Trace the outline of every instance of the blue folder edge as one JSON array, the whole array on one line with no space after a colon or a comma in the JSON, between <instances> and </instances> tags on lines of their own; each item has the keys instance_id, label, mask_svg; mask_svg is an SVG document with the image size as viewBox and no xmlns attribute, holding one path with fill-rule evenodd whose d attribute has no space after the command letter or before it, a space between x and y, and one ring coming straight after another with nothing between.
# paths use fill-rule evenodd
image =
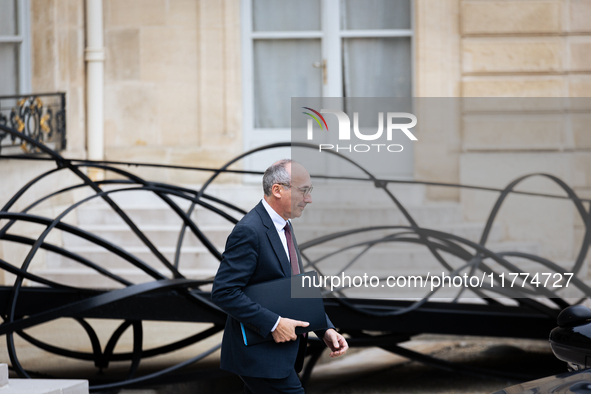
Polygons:
<instances>
[{"instance_id":1,"label":"blue folder edge","mask_svg":"<svg viewBox=\"0 0 591 394\"><path fill-rule=\"evenodd\" d=\"M243 323L240 323L241 328L244 341L244 343L247 347L248 346L247 339L244 326Z\"/></svg>"}]
</instances>

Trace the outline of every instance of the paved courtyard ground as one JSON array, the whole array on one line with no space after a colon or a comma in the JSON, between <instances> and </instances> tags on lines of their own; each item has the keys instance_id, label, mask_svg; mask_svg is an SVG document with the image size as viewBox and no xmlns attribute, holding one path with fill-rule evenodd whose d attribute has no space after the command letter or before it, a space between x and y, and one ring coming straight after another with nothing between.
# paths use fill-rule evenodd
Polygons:
<instances>
[{"instance_id":1,"label":"paved courtyard ground","mask_svg":"<svg viewBox=\"0 0 591 394\"><path fill-rule=\"evenodd\" d=\"M520 381L467 376L435 368L397 356L377 348L353 349L348 356L331 362L324 360L316 369L306 391L309 394L338 394L417 393L421 394L436 393L490 393L515 384ZM547 342L541 341L489 338L465 338L423 335L405 346L447 361L469 366L498 371L516 372L536 378L566 372L566 365L555 358ZM187 382L138 390L123 390L121 394L226 393L237 394L242 393L242 384L236 377L224 376L201 382Z\"/></svg>"},{"instance_id":2,"label":"paved courtyard ground","mask_svg":"<svg viewBox=\"0 0 591 394\"><path fill-rule=\"evenodd\" d=\"M344 357L332 360L325 354L315 369L306 392L310 394L343 394L406 393L491 393L519 382L509 380L467 376L424 365L376 348L354 348ZM566 365L555 358L551 351L548 341L499 338L483 338L448 336L420 335L401 345L410 349L461 365L522 374L536 378L552 375L566 371ZM237 394L242 392L242 384L238 377L219 371L219 350L203 360L188 367L177 374L167 379L167 384L114 391L108 394L171 394L220 393ZM113 362L102 374L88 361L78 361L62 357L52 356L17 337L16 342L19 359L24 367L28 370L59 377L88 378L106 382L116 377L123 378L127 374L129 362ZM49 343L65 346L72 350L88 351L88 339L77 324L70 319L60 319L52 323L39 326L27 331L39 339ZM219 343L222 335L218 334L207 340L168 355L142 360L138 375L143 375L160 370L193 357ZM144 328L144 348L149 349L162 343L164 337L168 342L189 336L203 329L193 324L179 324L147 322ZM118 322L94 320L93 324L97 329L103 348ZM129 329L121 339L115 353L130 351L132 347L131 334ZM10 363L5 345L0 347L0 361Z\"/></svg>"}]
</instances>

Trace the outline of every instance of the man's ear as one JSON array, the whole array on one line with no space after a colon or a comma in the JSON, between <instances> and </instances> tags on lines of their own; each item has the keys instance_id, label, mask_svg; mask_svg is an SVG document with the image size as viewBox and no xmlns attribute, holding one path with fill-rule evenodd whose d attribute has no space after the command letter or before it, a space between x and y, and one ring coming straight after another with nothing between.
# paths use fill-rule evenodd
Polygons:
<instances>
[{"instance_id":1,"label":"man's ear","mask_svg":"<svg viewBox=\"0 0 591 394\"><path fill-rule=\"evenodd\" d=\"M282 186L278 184L274 184L272 187L272 194L277 198L281 198L281 190Z\"/></svg>"}]
</instances>

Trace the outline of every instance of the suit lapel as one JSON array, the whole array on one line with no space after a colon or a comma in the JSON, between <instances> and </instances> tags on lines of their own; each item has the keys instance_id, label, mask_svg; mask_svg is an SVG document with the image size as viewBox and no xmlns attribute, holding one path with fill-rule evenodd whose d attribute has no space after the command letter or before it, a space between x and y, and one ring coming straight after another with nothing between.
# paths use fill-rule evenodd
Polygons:
<instances>
[{"instance_id":1,"label":"suit lapel","mask_svg":"<svg viewBox=\"0 0 591 394\"><path fill-rule=\"evenodd\" d=\"M277 231L274 227L267 230L267 234L275 253L279 260L281 268L283 271L286 277L291 276L291 268L285 250L277 232Z\"/></svg>"},{"instance_id":2,"label":"suit lapel","mask_svg":"<svg viewBox=\"0 0 591 394\"><path fill-rule=\"evenodd\" d=\"M261 218L263 223L267 229L267 236L274 251L279 261L279 264L285 276L287 277L291 276L291 268L284 248L280 238L273 222L265 208L261 201L256 207L257 212Z\"/></svg>"}]
</instances>

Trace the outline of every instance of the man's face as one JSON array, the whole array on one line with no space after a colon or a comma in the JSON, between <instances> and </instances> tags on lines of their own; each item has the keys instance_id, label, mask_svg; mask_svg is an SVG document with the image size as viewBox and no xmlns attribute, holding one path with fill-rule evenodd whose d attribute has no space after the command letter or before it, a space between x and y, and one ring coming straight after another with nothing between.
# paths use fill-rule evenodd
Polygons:
<instances>
[{"instance_id":1,"label":"man's face","mask_svg":"<svg viewBox=\"0 0 591 394\"><path fill-rule=\"evenodd\" d=\"M312 203L312 197L309 192L304 198L305 193L312 185L310 177L306 169L298 163L291 163L291 165L286 166L287 171L291 174L291 188L289 189L290 197L291 198L287 199L290 203L289 210L289 218L295 218L300 217L307 204Z\"/></svg>"}]
</instances>

